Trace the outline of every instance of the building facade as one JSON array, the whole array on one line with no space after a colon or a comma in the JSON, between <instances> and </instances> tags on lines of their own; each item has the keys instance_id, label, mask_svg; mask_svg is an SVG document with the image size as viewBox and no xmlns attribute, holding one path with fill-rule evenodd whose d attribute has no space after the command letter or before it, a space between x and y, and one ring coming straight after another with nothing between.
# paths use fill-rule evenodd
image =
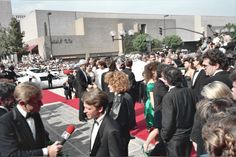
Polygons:
<instances>
[{"instance_id":1,"label":"building facade","mask_svg":"<svg viewBox=\"0 0 236 157\"><path fill-rule=\"evenodd\" d=\"M163 28L164 34L166 35L178 35L186 42L197 41L203 36L201 35L184 30L184 28L208 35L211 34L207 26L209 24L216 27L222 27L228 23L236 23L236 17L220 17L198 16L161 15L147 14L132 14L110 13L95 13L83 12L61 11L40 10L36 10L31 12L24 18L20 20L21 30L25 32L24 42L28 44L31 50L37 48L40 55L45 59L52 57L65 58L84 58L96 56L108 56L122 54L122 40L116 40L113 42L109 33L112 31L120 32L121 30L138 32L142 31L154 38L162 39L165 36L159 34L159 27ZM117 35L115 38L119 38Z\"/></svg>"},{"instance_id":2,"label":"building facade","mask_svg":"<svg viewBox=\"0 0 236 157\"><path fill-rule=\"evenodd\" d=\"M8 27L12 17L12 13L11 2L10 0L0 0L0 26L7 28Z\"/></svg>"}]
</instances>

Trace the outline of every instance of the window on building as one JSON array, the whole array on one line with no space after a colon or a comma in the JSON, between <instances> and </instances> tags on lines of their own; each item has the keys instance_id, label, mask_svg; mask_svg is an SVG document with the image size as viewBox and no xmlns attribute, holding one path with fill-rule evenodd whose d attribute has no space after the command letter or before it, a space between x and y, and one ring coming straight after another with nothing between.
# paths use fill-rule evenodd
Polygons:
<instances>
[{"instance_id":1,"label":"window on building","mask_svg":"<svg viewBox=\"0 0 236 157\"><path fill-rule=\"evenodd\" d=\"M44 30L45 36L48 36L47 27L47 25L45 21L44 24Z\"/></svg>"},{"instance_id":2,"label":"window on building","mask_svg":"<svg viewBox=\"0 0 236 157\"><path fill-rule=\"evenodd\" d=\"M146 33L146 24L141 24L140 27L140 33Z\"/></svg>"}]
</instances>

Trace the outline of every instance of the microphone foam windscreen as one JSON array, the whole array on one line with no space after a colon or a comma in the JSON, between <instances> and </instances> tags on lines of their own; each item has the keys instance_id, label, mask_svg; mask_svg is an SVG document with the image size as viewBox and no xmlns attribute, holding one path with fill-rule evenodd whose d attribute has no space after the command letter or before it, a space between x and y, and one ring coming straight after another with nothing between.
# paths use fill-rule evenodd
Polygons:
<instances>
[{"instance_id":1,"label":"microphone foam windscreen","mask_svg":"<svg viewBox=\"0 0 236 157\"><path fill-rule=\"evenodd\" d=\"M75 126L73 125L68 125L66 129L66 132L70 133L70 134L74 132L75 128Z\"/></svg>"}]
</instances>

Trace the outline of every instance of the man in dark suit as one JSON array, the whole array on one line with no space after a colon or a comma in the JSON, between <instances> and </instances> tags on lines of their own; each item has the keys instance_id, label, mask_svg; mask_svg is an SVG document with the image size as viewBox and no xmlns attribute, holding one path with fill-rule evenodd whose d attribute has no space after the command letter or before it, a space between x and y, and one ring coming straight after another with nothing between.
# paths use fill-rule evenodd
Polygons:
<instances>
[{"instance_id":1,"label":"man in dark suit","mask_svg":"<svg viewBox=\"0 0 236 157\"><path fill-rule=\"evenodd\" d=\"M15 100L13 96L14 88L15 90L15 85L12 83L0 82L0 117L11 110L13 106L14 104L15 106Z\"/></svg>"},{"instance_id":2,"label":"man in dark suit","mask_svg":"<svg viewBox=\"0 0 236 157\"><path fill-rule=\"evenodd\" d=\"M51 88L53 88L52 80L53 80L54 75L51 74L49 70L48 72L47 78L48 80L48 86L49 90Z\"/></svg>"},{"instance_id":3,"label":"man in dark suit","mask_svg":"<svg viewBox=\"0 0 236 157\"><path fill-rule=\"evenodd\" d=\"M57 141L52 145L48 145L49 140L48 135L44 128L41 118L39 114L40 108L42 105L42 100L41 102L42 97L41 88L34 83L30 82L25 82L16 86L14 93L14 97L18 103L16 107L11 111L0 117L0 152L1 156L23 157L36 156L40 156L47 155L52 157L57 155L60 151L62 149L62 145Z\"/></svg>"},{"instance_id":4,"label":"man in dark suit","mask_svg":"<svg viewBox=\"0 0 236 157\"><path fill-rule=\"evenodd\" d=\"M132 110L129 110L133 112L130 112L130 129L135 129L137 125L136 123L135 108L135 103L137 99L138 101L137 97L136 86L135 76L131 69L132 65L132 60L130 59L126 59L125 64L125 68L121 71L128 75L129 83L130 86L129 87L128 91L127 91L132 98L133 99L133 103Z\"/></svg>"},{"instance_id":5,"label":"man in dark suit","mask_svg":"<svg viewBox=\"0 0 236 157\"><path fill-rule=\"evenodd\" d=\"M182 82L182 74L180 70L174 67L169 67L164 70L164 77L169 88L168 93L164 97L162 101L162 123L161 136L163 140L166 145L166 150L167 156L175 157L180 156L190 156L191 152L192 145L190 141L190 135L193 123L195 110L195 99L191 90L187 88L181 88Z\"/></svg>"},{"instance_id":6,"label":"man in dark suit","mask_svg":"<svg viewBox=\"0 0 236 157\"><path fill-rule=\"evenodd\" d=\"M81 99L83 95L83 94L86 90L87 86L88 88L89 81L86 73L86 69L87 61L85 59L81 59L78 64L75 65L76 71L75 77L74 81L73 86L75 90L75 97L79 98L80 99L79 102L80 100L79 107L79 120L82 121L86 121L86 116L83 111L84 109L83 101Z\"/></svg>"},{"instance_id":7,"label":"man in dark suit","mask_svg":"<svg viewBox=\"0 0 236 157\"><path fill-rule=\"evenodd\" d=\"M206 73L203 66L202 65L203 61L203 57L202 54L198 53L194 58L193 63L194 68L196 69L194 74L193 77L191 84L191 87L193 91L197 101L201 99L201 94L200 94L204 84L204 81L206 81L207 77Z\"/></svg>"},{"instance_id":8,"label":"man in dark suit","mask_svg":"<svg viewBox=\"0 0 236 157\"><path fill-rule=\"evenodd\" d=\"M91 148L90 156L104 157L115 156L123 156L124 148L124 143L121 136L120 128L117 122L111 118L107 113L106 115L106 108L108 104L108 97L106 93L97 88L92 88L87 92L83 95L84 107L85 107L84 112L87 115L88 119L94 119L94 123L92 128L91 137L91 141L90 150Z\"/></svg>"},{"instance_id":9,"label":"man in dark suit","mask_svg":"<svg viewBox=\"0 0 236 157\"><path fill-rule=\"evenodd\" d=\"M232 88L232 82L229 77L229 72L227 71L228 67L228 63L229 63L227 58L225 54L218 49L212 49L214 50L209 50L204 54L203 59L203 66L205 69L206 75L211 76L205 81L204 85L205 85L214 81L219 81L224 83L230 88Z\"/></svg>"}]
</instances>

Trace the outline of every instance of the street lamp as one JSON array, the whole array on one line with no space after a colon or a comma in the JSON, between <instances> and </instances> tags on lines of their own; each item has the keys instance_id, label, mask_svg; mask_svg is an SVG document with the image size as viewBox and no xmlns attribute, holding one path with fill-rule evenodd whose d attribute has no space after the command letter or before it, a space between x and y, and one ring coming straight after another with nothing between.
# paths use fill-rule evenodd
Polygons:
<instances>
[{"instance_id":1,"label":"street lamp","mask_svg":"<svg viewBox=\"0 0 236 157\"><path fill-rule=\"evenodd\" d=\"M126 34L125 30L121 30L120 32L119 30L119 34L120 38L115 38L116 34L116 32L115 31L111 31L110 34L112 38L113 43L115 40L121 40L122 52L122 54L125 54L124 47L124 38ZM129 36L135 35L134 34L133 30L129 30L128 33Z\"/></svg>"},{"instance_id":2,"label":"street lamp","mask_svg":"<svg viewBox=\"0 0 236 157\"><path fill-rule=\"evenodd\" d=\"M165 18L169 16L170 15L165 15L163 16L164 18L164 23L163 21L164 27L163 25L164 31L164 38L166 35L166 29L165 31L166 27Z\"/></svg>"},{"instance_id":3,"label":"street lamp","mask_svg":"<svg viewBox=\"0 0 236 157\"><path fill-rule=\"evenodd\" d=\"M52 59L53 55L52 44L51 31L50 24L50 20L49 16L53 14L50 12L47 13L48 21L49 34L50 48L50 52L51 52L50 56Z\"/></svg>"}]
</instances>

